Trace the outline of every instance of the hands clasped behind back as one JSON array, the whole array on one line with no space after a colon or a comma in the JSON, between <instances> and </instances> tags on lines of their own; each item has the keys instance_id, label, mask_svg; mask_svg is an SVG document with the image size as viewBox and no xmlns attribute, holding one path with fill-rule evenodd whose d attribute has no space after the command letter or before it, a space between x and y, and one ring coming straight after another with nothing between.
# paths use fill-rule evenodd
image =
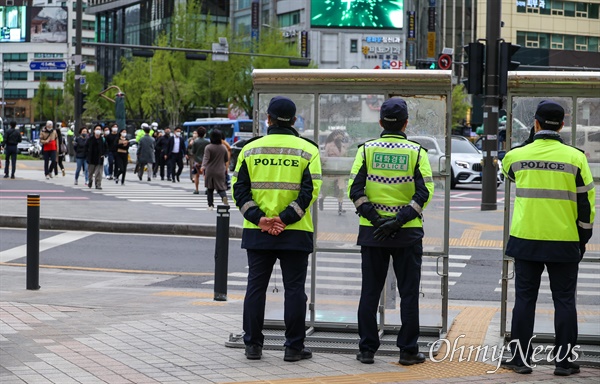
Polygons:
<instances>
[{"instance_id":1,"label":"hands clasped behind back","mask_svg":"<svg viewBox=\"0 0 600 384\"><path fill-rule=\"evenodd\" d=\"M258 225L262 232L267 232L271 235L276 236L280 234L284 230L286 226L278 216L270 218L265 217L261 217Z\"/></svg>"}]
</instances>

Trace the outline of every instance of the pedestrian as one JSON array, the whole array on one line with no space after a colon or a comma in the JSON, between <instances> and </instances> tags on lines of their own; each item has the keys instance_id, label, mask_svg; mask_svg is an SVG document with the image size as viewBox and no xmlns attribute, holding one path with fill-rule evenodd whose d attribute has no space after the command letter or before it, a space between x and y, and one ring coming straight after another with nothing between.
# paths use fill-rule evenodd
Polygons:
<instances>
[{"instance_id":1,"label":"pedestrian","mask_svg":"<svg viewBox=\"0 0 600 384\"><path fill-rule=\"evenodd\" d=\"M83 170L85 179L85 184L88 185L88 166L86 156L86 143L88 139L88 131L86 127L80 127L79 134L73 141L73 145L75 153L76 163L75 179L74 184L78 186L78 180L81 170Z\"/></svg>"},{"instance_id":2,"label":"pedestrian","mask_svg":"<svg viewBox=\"0 0 600 384\"><path fill-rule=\"evenodd\" d=\"M221 197L223 204L228 205L226 194L227 187L225 173L226 164L229 158L227 150L222 143L222 135L219 130L213 129L210 135L210 143L205 148L201 168L201 172L204 176L205 186L207 193L208 210L213 210L214 206L214 190Z\"/></svg>"},{"instance_id":3,"label":"pedestrian","mask_svg":"<svg viewBox=\"0 0 600 384\"><path fill-rule=\"evenodd\" d=\"M173 182L177 181L178 183L180 180L180 176L182 172L183 168L183 160L185 156L186 152L185 145L185 140L181 136L181 127L176 127L174 131L174 136L170 137L168 141L167 148L168 166L170 170L170 174Z\"/></svg>"},{"instance_id":4,"label":"pedestrian","mask_svg":"<svg viewBox=\"0 0 600 384\"><path fill-rule=\"evenodd\" d=\"M107 145L107 149L106 153L104 157L103 168L104 177L109 180L112 180L112 175L110 172L109 162L108 157L108 153L110 152L109 148L110 148L109 143L110 129L108 126L104 127L103 128L103 135L104 141Z\"/></svg>"},{"instance_id":5,"label":"pedestrian","mask_svg":"<svg viewBox=\"0 0 600 384\"><path fill-rule=\"evenodd\" d=\"M107 156L108 162L108 172L109 176L108 179L112 180L114 176L116 168L116 161L115 159L117 151L117 145L119 138L119 132L118 134L119 128L116 122L111 124L109 133L106 137L107 144L108 148Z\"/></svg>"},{"instance_id":6,"label":"pedestrian","mask_svg":"<svg viewBox=\"0 0 600 384\"><path fill-rule=\"evenodd\" d=\"M210 143L205 139L206 129L203 127L199 127L197 130L197 137L194 141L192 145L193 171L192 169L193 179L195 187L193 194L199 194L199 180L202 173L202 163L206 146Z\"/></svg>"},{"instance_id":7,"label":"pedestrian","mask_svg":"<svg viewBox=\"0 0 600 384\"><path fill-rule=\"evenodd\" d=\"M575 363L577 356L575 350L578 334L576 302L576 293L579 263L583 257L587 243L591 237L595 212L595 193L593 177L584 152L563 143L559 133L564 124L564 108L554 101L544 100L538 104L535 114L533 142L507 152L502 163L504 175L516 184L516 194L509 238L505 253L514 259L515 277L515 300L512 316L510 345L513 357L503 362L504 366L522 374L532 373L533 335L536 306L542 271L547 268L554 305L555 342L552 354L555 360L554 375L565 376L580 372L579 365Z\"/></svg>"},{"instance_id":8,"label":"pedestrian","mask_svg":"<svg viewBox=\"0 0 600 384\"><path fill-rule=\"evenodd\" d=\"M45 175L46 179L52 178L52 173L55 166L57 149L58 149L57 140L57 134L53 127L53 121L48 120L40 133L40 142L43 146L44 170Z\"/></svg>"},{"instance_id":9,"label":"pedestrian","mask_svg":"<svg viewBox=\"0 0 600 384\"><path fill-rule=\"evenodd\" d=\"M408 109L405 101L399 98L390 98L381 105L379 125L384 129L379 138L368 141L358 149L352 168L348 189L349 197L353 201L360 218L357 244L361 246L361 262L362 281L358 312L359 350L357 358L361 363L370 364L374 363L374 355L380 347L379 330L377 324L377 314L382 290L385 283L391 257L399 291L401 324L396 343L400 350L399 364L410 365L425 362L425 355L419 352L417 343L420 332L419 317L419 291L423 250L422 241L424 234L422 222L422 212L432 198L434 187L431 169L426 150L417 143L408 140L405 132L408 122Z\"/></svg>"},{"instance_id":10,"label":"pedestrian","mask_svg":"<svg viewBox=\"0 0 600 384\"><path fill-rule=\"evenodd\" d=\"M225 175L226 181L226 185L228 191L231 187L231 178L229 173L230 161L232 152L230 144L224 139L224 136L221 131L222 140L222 144L224 145L228 152L228 160L226 163Z\"/></svg>"},{"instance_id":11,"label":"pedestrian","mask_svg":"<svg viewBox=\"0 0 600 384\"><path fill-rule=\"evenodd\" d=\"M147 166L147 181L151 181L153 163L155 162L155 142L154 138L150 134L150 128L147 124L143 127L145 135L139 139L137 154L139 167L138 170L138 177L141 182L143 176L144 170Z\"/></svg>"},{"instance_id":12,"label":"pedestrian","mask_svg":"<svg viewBox=\"0 0 600 384\"><path fill-rule=\"evenodd\" d=\"M105 138L102 134L102 127L99 123L94 126L94 134L87 139L86 146L86 158L88 165L88 188L91 188L95 180L95 188L101 190L102 178L103 180L102 174L105 156L108 150Z\"/></svg>"},{"instance_id":13,"label":"pedestrian","mask_svg":"<svg viewBox=\"0 0 600 384\"><path fill-rule=\"evenodd\" d=\"M167 181L172 181L171 169L169 164L168 157L168 144L171 137L171 131L169 127L166 127L164 131L162 151L161 157L162 155L163 165L161 168L161 173L164 165L165 169L166 168L167 177Z\"/></svg>"},{"instance_id":14,"label":"pedestrian","mask_svg":"<svg viewBox=\"0 0 600 384\"><path fill-rule=\"evenodd\" d=\"M16 128L16 121L11 121L10 123L4 139L4 145L5 163L4 178L9 178L9 167L10 169L10 178L15 179L16 164L18 151L18 143L22 142L22 137L20 133Z\"/></svg>"},{"instance_id":15,"label":"pedestrian","mask_svg":"<svg viewBox=\"0 0 600 384\"><path fill-rule=\"evenodd\" d=\"M60 169L64 178L66 174L63 162L67 153L66 138L65 138L61 129L56 128L57 138L57 150L56 161L54 167L54 175L58 177L58 169Z\"/></svg>"},{"instance_id":16,"label":"pedestrian","mask_svg":"<svg viewBox=\"0 0 600 384\"><path fill-rule=\"evenodd\" d=\"M125 178L127 169L128 157L129 141L127 138L127 132L124 127L119 133L119 138L116 144L116 151L114 155L115 163L116 166L114 176L116 184L120 183L119 182L119 176L121 176L121 185L124 185Z\"/></svg>"},{"instance_id":17,"label":"pedestrian","mask_svg":"<svg viewBox=\"0 0 600 384\"><path fill-rule=\"evenodd\" d=\"M194 142L198 137L197 131L193 131L192 135L188 140L186 150L186 156L185 156L188 163L189 169L189 176L191 181L193 182L194 180L193 170L194 168L193 145Z\"/></svg>"},{"instance_id":18,"label":"pedestrian","mask_svg":"<svg viewBox=\"0 0 600 384\"><path fill-rule=\"evenodd\" d=\"M245 353L247 359L256 360L261 358L264 339L263 328L265 310L266 292L275 262L279 259L281 267L285 292L284 300L285 346L284 361L296 361L312 358L312 351L303 344L306 336L305 325L307 297L305 291L305 285L309 255L313 250L313 224L310 208L318 196L321 185L321 165L318 145L309 140L302 138L294 128L296 107L292 100L278 96L271 99L267 110L269 127L267 136L254 138L247 142L239 156L233 176L233 197L244 218L241 248L247 249L248 267L248 283L244 301L243 322Z\"/></svg>"},{"instance_id":19,"label":"pedestrian","mask_svg":"<svg viewBox=\"0 0 600 384\"><path fill-rule=\"evenodd\" d=\"M323 179L323 186L321 190L322 194L318 202L319 210L323 211L324 205L325 193L331 193L338 201L338 215L342 215L346 212L343 208L343 202L345 187L345 180L339 176L329 176ZM346 155L347 149L344 143L345 137L345 131L335 130L327 138L325 142L324 157L332 158L333 157L345 157Z\"/></svg>"}]
</instances>

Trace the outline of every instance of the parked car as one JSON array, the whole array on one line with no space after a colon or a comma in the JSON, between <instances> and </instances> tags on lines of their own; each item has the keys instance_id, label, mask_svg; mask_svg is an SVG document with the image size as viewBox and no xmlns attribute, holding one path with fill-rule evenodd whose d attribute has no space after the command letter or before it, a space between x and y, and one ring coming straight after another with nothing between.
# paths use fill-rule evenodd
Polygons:
<instances>
[{"instance_id":1,"label":"parked car","mask_svg":"<svg viewBox=\"0 0 600 384\"><path fill-rule=\"evenodd\" d=\"M26 137L22 137L22 141L17 145L17 150L18 154L29 154L29 148L33 145L31 141L27 138Z\"/></svg>"},{"instance_id":2,"label":"parked car","mask_svg":"<svg viewBox=\"0 0 600 384\"><path fill-rule=\"evenodd\" d=\"M239 140L232 145L231 146L231 154L230 163L229 165L230 171L234 171L237 161L237 159L242 150L243 146L245 145L248 140Z\"/></svg>"},{"instance_id":3,"label":"parked car","mask_svg":"<svg viewBox=\"0 0 600 384\"><path fill-rule=\"evenodd\" d=\"M451 149L451 188L454 189L457 185L472 184L481 184L483 167L482 164L483 157L481 152L469 140L462 136L452 136ZM428 150L428 157L434 174L439 172L441 166L443 171L444 159L440 163L440 158L444 156L445 143L443 138L438 138L431 136L412 136L408 139L418 142ZM501 172L501 163L499 162L497 177L497 187L504 181Z\"/></svg>"},{"instance_id":4,"label":"parked car","mask_svg":"<svg viewBox=\"0 0 600 384\"><path fill-rule=\"evenodd\" d=\"M34 140L30 147L28 149L28 155L36 158L41 156L42 151L42 147L39 141L39 139L35 139L37 140Z\"/></svg>"}]
</instances>

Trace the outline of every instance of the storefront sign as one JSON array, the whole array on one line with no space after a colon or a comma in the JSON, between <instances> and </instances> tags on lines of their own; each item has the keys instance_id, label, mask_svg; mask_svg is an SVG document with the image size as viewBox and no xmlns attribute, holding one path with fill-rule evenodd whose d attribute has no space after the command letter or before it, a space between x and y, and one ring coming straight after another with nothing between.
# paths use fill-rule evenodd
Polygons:
<instances>
[{"instance_id":1,"label":"storefront sign","mask_svg":"<svg viewBox=\"0 0 600 384\"><path fill-rule=\"evenodd\" d=\"M416 15L414 11L409 11L408 14L408 39L415 39L416 37Z\"/></svg>"}]
</instances>

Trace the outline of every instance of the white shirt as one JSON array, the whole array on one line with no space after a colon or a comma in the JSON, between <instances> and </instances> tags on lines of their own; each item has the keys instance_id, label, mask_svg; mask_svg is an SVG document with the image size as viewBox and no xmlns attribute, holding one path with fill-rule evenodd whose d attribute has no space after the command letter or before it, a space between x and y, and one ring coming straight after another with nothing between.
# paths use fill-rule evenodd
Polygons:
<instances>
[{"instance_id":1,"label":"white shirt","mask_svg":"<svg viewBox=\"0 0 600 384\"><path fill-rule=\"evenodd\" d=\"M181 139L179 137L175 137L174 140L174 144L173 151L171 152L175 153L179 153L180 151L180 143Z\"/></svg>"}]
</instances>

